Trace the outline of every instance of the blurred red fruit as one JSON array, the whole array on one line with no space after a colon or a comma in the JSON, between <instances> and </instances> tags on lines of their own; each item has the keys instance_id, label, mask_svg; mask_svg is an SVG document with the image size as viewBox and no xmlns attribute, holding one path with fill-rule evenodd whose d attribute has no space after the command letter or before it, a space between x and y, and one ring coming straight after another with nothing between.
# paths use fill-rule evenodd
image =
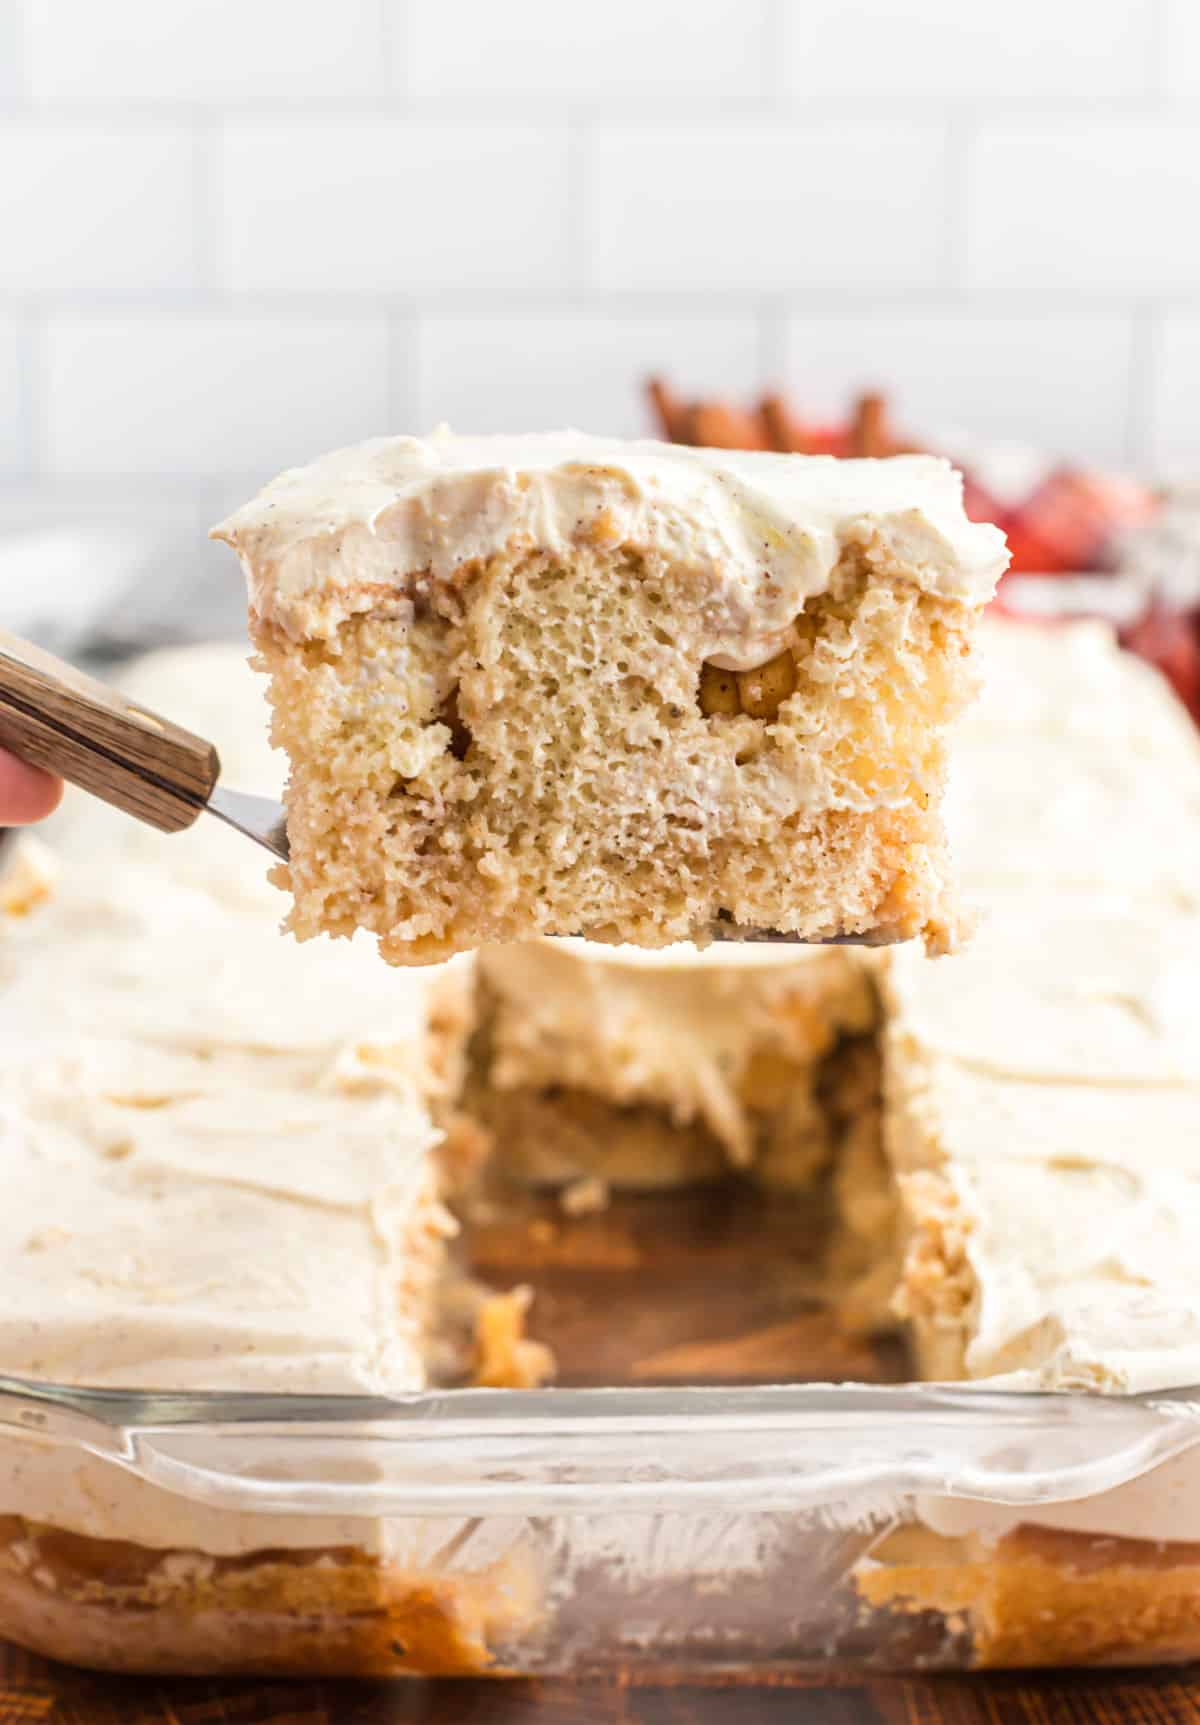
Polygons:
<instances>
[{"instance_id":1,"label":"blurred red fruit","mask_svg":"<svg viewBox=\"0 0 1200 1725\"><path fill-rule=\"evenodd\" d=\"M1122 644L1158 668L1167 678L1195 719L1200 723L1200 611L1172 612L1159 605L1153 607L1137 622L1121 632Z\"/></svg>"}]
</instances>

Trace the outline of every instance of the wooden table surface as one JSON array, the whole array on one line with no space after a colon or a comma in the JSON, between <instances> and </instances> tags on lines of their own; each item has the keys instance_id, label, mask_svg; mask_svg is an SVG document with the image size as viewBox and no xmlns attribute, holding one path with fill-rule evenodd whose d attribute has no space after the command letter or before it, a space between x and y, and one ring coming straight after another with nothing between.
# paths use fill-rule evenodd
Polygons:
<instances>
[{"instance_id":1,"label":"wooden table surface","mask_svg":"<svg viewBox=\"0 0 1200 1725\"><path fill-rule=\"evenodd\" d=\"M1142 1672L1008 1674L991 1677L881 1678L832 1686L819 1682L691 1687L645 1687L598 1683L398 1680L390 1683L313 1682L112 1678L72 1671L0 1645L0 1725L795 1725L1093 1725L1191 1725L1200 1719L1200 1666Z\"/></svg>"}]
</instances>

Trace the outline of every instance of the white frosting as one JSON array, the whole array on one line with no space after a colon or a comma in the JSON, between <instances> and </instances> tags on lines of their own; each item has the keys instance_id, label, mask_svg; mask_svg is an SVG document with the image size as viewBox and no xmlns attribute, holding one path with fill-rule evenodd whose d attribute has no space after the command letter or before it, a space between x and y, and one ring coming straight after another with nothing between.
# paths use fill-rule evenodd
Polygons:
<instances>
[{"instance_id":1,"label":"white frosting","mask_svg":"<svg viewBox=\"0 0 1200 1725\"><path fill-rule=\"evenodd\" d=\"M1083 621L1056 626L989 619L977 639L984 682L979 699L970 704L961 721L961 734L971 740L1008 742L1019 753L1023 742L1036 737L1044 747L1054 743L1115 750L1140 760L1150 755L1175 767L1200 766L1200 737L1181 703L1165 698L1164 678L1146 663L1115 649L1113 631L1105 622Z\"/></svg>"},{"instance_id":2,"label":"white frosting","mask_svg":"<svg viewBox=\"0 0 1200 1725\"><path fill-rule=\"evenodd\" d=\"M919 1141L898 1142L897 1153L940 1158L968 1225L965 1250L978 1287L967 1322L967 1373L1020 1385L1145 1390L1200 1381L1200 1327L1192 1219L1200 1213L1200 1039L1194 1003L1200 947L1200 748L1163 682L1116 648L1108 631L1092 624L1039 632L1018 625L985 630L992 676L960 744L960 796L951 818L968 885L986 893L986 919L971 949L948 964L918 962L899 949L889 962L892 1026L900 1072L914 1059L927 1071Z\"/></svg>"},{"instance_id":3,"label":"white frosting","mask_svg":"<svg viewBox=\"0 0 1200 1725\"><path fill-rule=\"evenodd\" d=\"M901 984L904 1029L925 1049L934 1050L973 1071L995 1077L1091 1086L1136 1085L1200 1086L1200 1015L1196 1010L1196 980L1200 975L1200 918L1164 914L1142 898L1121 894L1073 893L1052 888L1026 897L998 895L984 914L969 946L950 967L914 962L905 951L894 954L893 973Z\"/></svg>"},{"instance_id":4,"label":"white frosting","mask_svg":"<svg viewBox=\"0 0 1200 1725\"><path fill-rule=\"evenodd\" d=\"M443 428L429 438L381 438L327 455L307 467L286 472L213 532L236 548L246 571L252 612L294 636L325 635L350 612L371 608L384 592L411 593L417 577L449 581L463 565L519 545L564 555L580 539L620 544L697 568L720 596L704 618L704 656L733 668L757 666L780 650L805 599L824 590L843 546L870 541L881 556L927 590L974 605L985 603L1008 561L1003 536L995 527L971 524L963 512L961 478L945 461L920 455L867 461L711 450L591 437L577 432L515 437L455 437Z\"/></svg>"},{"instance_id":5,"label":"white frosting","mask_svg":"<svg viewBox=\"0 0 1200 1725\"><path fill-rule=\"evenodd\" d=\"M300 948L276 932L278 895L261 881L266 865L246 842L205 816L189 832L166 839L89 799L73 795L49 831L62 872L49 901L0 924L0 1157L6 1199L0 1207L0 1371L94 1386L328 1392L397 1391L420 1386L425 1376L414 1318L399 1298L413 1230L430 1211L428 1151L436 1138L417 1087L425 981L392 972L358 942ZM159 1491L95 1457L6 1435L0 1439L0 1513L30 1513L82 1533L227 1553L269 1545L378 1544L379 1523L229 1516ZM129 678L130 693L216 740L232 782L267 793L278 789L258 681L232 649L155 656Z\"/></svg>"},{"instance_id":6,"label":"white frosting","mask_svg":"<svg viewBox=\"0 0 1200 1725\"><path fill-rule=\"evenodd\" d=\"M970 1378L1003 1378L1011 1387L1076 1388L1139 1391L1200 1382L1200 1307L1196 1300L1195 1217L1200 1214L1200 1088L1034 1083L984 1076L948 1059L931 1062L931 1111L945 1168L969 1228L965 1247L978 1287L967 1314L966 1370Z\"/></svg>"},{"instance_id":7,"label":"white frosting","mask_svg":"<svg viewBox=\"0 0 1200 1725\"><path fill-rule=\"evenodd\" d=\"M1123 894L1165 926L1179 907L1200 911L1200 736L1157 672L1115 647L1111 630L1096 622L1053 627L988 622L980 632L983 691L961 720L944 809L961 878L992 915L1017 899L1029 910L1048 892L1097 900ZM1072 962L1065 950L1056 961L1063 970Z\"/></svg>"},{"instance_id":8,"label":"white frosting","mask_svg":"<svg viewBox=\"0 0 1200 1725\"><path fill-rule=\"evenodd\" d=\"M431 1129L388 1091L350 1105L343 1090L318 1088L326 1074L309 1059L225 1054L220 1060L155 1050L113 1037L53 1037L43 1026L10 1044L14 1061L0 1088L0 1155L6 1172L6 1202L0 1209L0 1260L7 1268L0 1314L0 1360L15 1374L100 1386L246 1389L355 1390L416 1386L423 1380L413 1330L395 1299L405 1213L421 1188Z\"/></svg>"},{"instance_id":9,"label":"white frosting","mask_svg":"<svg viewBox=\"0 0 1200 1725\"><path fill-rule=\"evenodd\" d=\"M1039 889L1096 896L1119 892L1169 914L1178 909L1200 910L1200 806L1194 766L1173 767L1168 753L1161 767L1102 744L1086 750L1061 738L1017 735L1011 743L969 736L958 738L944 807L953 853L963 885L990 916L1002 901L1030 894L1031 883L1041 883Z\"/></svg>"},{"instance_id":10,"label":"white frosting","mask_svg":"<svg viewBox=\"0 0 1200 1725\"><path fill-rule=\"evenodd\" d=\"M1200 1043L1194 1001L1200 949L1200 739L1158 674L1118 650L1104 625L1078 624L1062 629L990 624L983 632L987 675L982 698L964 719L948 816L964 878L987 907L972 947L949 963L917 964L900 950L888 961L898 1037L930 1068L929 1121L969 1228L965 1246L978 1291L968 1313L967 1372L1001 1386L1148 1391L1200 1381L1200 1336L1194 1219L1200 1212ZM931 1497L918 1501L919 1517L937 1532L993 1542L1019 1523L1150 1540L1200 1540L1200 1452L1191 1451L1114 1490L1081 1500L1018 1511L980 1502Z\"/></svg>"}]
</instances>

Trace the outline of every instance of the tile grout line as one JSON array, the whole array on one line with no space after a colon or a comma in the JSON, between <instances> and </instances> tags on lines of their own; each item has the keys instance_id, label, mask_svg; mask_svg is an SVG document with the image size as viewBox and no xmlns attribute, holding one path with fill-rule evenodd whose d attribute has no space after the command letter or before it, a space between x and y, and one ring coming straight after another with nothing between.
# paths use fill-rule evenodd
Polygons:
<instances>
[{"instance_id":1,"label":"tile grout line","mask_svg":"<svg viewBox=\"0 0 1200 1725\"><path fill-rule=\"evenodd\" d=\"M404 430L423 435L434 428L426 423L429 409L424 397L420 351L424 335L422 317L415 306L394 308L388 317L388 373L387 406L389 425L383 429L389 435Z\"/></svg>"},{"instance_id":2,"label":"tile grout line","mask_svg":"<svg viewBox=\"0 0 1200 1725\"><path fill-rule=\"evenodd\" d=\"M13 81L10 100L1 105L13 118L24 117L32 109L32 71L30 57L30 31L27 5L14 4L12 8L13 26L12 43L15 74Z\"/></svg>"},{"instance_id":3,"label":"tile grout line","mask_svg":"<svg viewBox=\"0 0 1200 1725\"><path fill-rule=\"evenodd\" d=\"M31 483L45 479L44 462L45 444L44 431L45 399L46 321L43 315L30 308L18 320L18 422L23 449L22 478Z\"/></svg>"},{"instance_id":4,"label":"tile grout line","mask_svg":"<svg viewBox=\"0 0 1200 1725\"><path fill-rule=\"evenodd\" d=\"M192 243L194 287L197 300L201 304L221 299L219 259L222 249L222 207L219 164L223 138L220 121L210 115L197 113L193 119L193 181L194 215Z\"/></svg>"},{"instance_id":5,"label":"tile grout line","mask_svg":"<svg viewBox=\"0 0 1200 1725\"><path fill-rule=\"evenodd\" d=\"M786 388L786 356L787 350L786 327L789 315L785 297L778 294L763 296L756 311L758 364L760 373L757 386L763 390L782 390Z\"/></svg>"},{"instance_id":6,"label":"tile grout line","mask_svg":"<svg viewBox=\"0 0 1200 1725\"><path fill-rule=\"evenodd\" d=\"M593 136L592 125L572 109L565 120L566 182L566 274L568 303L575 308L587 297L588 275L587 220L591 181L590 158Z\"/></svg>"},{"instance_id":7,"label":"tile grout line","mask_svg":"<svg viewBox=\"0 0 1200 1725\"><path fill-rule=\"evenodd\" d=\"M784 120L787 113L787 85L783 70L785 35L782 8L783 0L764 0L759 19L759 73L763 111Z\"/></svg>"},{"instance_id":8,"label":"tile grout line","mask_svg":"<svg viewBox=\"0 0 1200 1725\"><path fill-rule=\"evenodd\" d=\"M203 316L232 321L268 318L348 321L387 314L397 303L436 315L503 320L567 314L606 316L633 321L658 319L696 321L718 318L757 317L766 303L818 321L841 321L851 316L873 319L954 317L1033 320L1050 325L1126 315L1136 306L1152 307L1156 312L1193 317L1200 315L1200 292L1173 293L1149 299L1130 293L1084 299L1068 293L1048 300L1017 295L972 295L968 304L943 292L918 295L907 289L874 299L826 290L818 297L793 288L766 297L751 290L696 295L685 290L589 292L582 295L536 291L499 295L469 291L458 294L449 286L402 295L382 291L363 295L349 290L289 294L285 291L226 294L198 309L193 291L162 289L153 295L98 291L77 295L37 294L37 307L49 315L73 318L139 317L152 312L200 312ZM0 295L0 317L18 318L31 303L27 295Z\"/></svg>"},{"instance_id":9,"label":"tile grout line","mask_svg":"<svg viewBox=\"0 0 1200 1725\"><path fill-rule=\"evenodd\" d=\"M396 115L407 116L412 106L412 92L409 72L412 39L411 22L407 0L377 0L381 51L383 63L383 100L388 110Z\"/></svg>"},{"instance_id":10,"label":"tile grout line","mask_svg":"<svg viewBox=\"0 0 1200 1725\"><path fill-rule=\"evenodd\" d=\"M946 225L941 262L943 289L952 303L966 308L968 296L969 236L971 172L976 148L976 131L969 121L956 114L947 120L945 131L944 193L946 200Z\"/></svg>"},{"instance_id":11,"label":"tile grout line","mask_svg":"<svg viewBox=\"0 0 1200 1725\"><path fill-rule=\"evenodd\" d=\"M1168 87L1169 30L1168 25L1167 0L1152 0L1147 23L1147 99L1150 112L1162 116L1169 110Z\"/></svg>"},{"instance_id":12,"label":"tile grout line","mask_svg":"<svg viewBox=\"0 0 1200 1725\"><path fill-rule=\"evenodd\" d=\"M1157 359L1162 336L1161 312L1152 302L1142 301L1134 307L1131 316L1130 370L1124 444L1125 460L1138 471L1147 470L1153 454L1153 432L1157 402Z\"/></svg>"}]
</instances>

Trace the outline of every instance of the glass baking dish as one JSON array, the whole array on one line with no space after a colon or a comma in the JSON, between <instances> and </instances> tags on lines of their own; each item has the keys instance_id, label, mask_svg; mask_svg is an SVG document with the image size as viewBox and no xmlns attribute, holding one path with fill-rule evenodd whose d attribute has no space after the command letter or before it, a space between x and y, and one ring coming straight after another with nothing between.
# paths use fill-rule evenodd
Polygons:
<instances>
[{"instance_id":1,"label":"glass baking dish","mask_svg":"<svg viewBox=\"0 0 1200 1725\"><path fill-rule=\"evenodd\" d=\"M1189 1499L1200 1503L1200 1390L1121 1399L926 1385L433 1392L390 1398L127 1393L0 1378L0 1635L68 1662L133 1671L273 1673L622 1673L633 1678L716 1670L1120 1663L1200 1655L1200 1544L1186 1543ZM62 1505L56 1525L24 1518L21 1502ZM114 1526L138 1530L138 1541L100 1536ZM1121 1517L1132 1516L1141 1537L1121 1534Z\"/></svg>"}]
</instances>

